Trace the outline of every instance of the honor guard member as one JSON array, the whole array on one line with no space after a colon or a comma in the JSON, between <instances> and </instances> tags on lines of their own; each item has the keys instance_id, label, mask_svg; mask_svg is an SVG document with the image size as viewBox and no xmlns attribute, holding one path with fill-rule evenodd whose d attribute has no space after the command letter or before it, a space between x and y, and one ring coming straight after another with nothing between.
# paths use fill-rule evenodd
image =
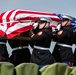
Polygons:
<instances>
[{"instance_id":1,"label":"honor guard member","mask_svg":"<svg viewBox=\"0 0 76 75\"><path fill-rule=\"evenodd\" d=\"M50 44L53 36L52 33L52 29L50 27L50 23L52 23L51 19L50 19L46 17L41 17L39 21L37 21L38 25L36 29L33 29L29 31L30 41L30 45L32 46L33 50L33 52L31 57L31 61L30 62L38 64L40 68L45 65L54 63L55 61L55 59L54 58L49 50Z\"/></svg>"},{"instance_id":2,"label":"honor guard member","mask_svg":"<svg viewBox=\"0 0 76 75\"><path fill-rule=\"evenodd\" d=\"M0 61L8 62L9 61L9 57L6 44L7 40L1 37L0 38Z\"/></svg>"},{"instance_id":3,"label":"honor guard member","mask_svg":"<svg viewBox=\"0 0 76 75\"><path fill-rule=\"evenodd\" d=\"M9 39L8 42L12 49L12 55L10 57L10 62L14 64L16 66L21 63L26 62L30 63L28 62L30 62L30 58L31 56L30 52L28 48L29 40L28 36L28 32L24 33L23 33L18 37L16 37L12 39Z\"/></svg>"},{"instance_id":4,"label":"honor guard member","mask_svg":"<svg viewBox=\"0 0 76 75\"><path fill-rule=\"evenodd\" d=\"M53 40L57 42L57 43L54 49L53 55L58 63L59 62L60 62L68 64L70 66L72 66L74 62L74 56L72 50L73 38L74 34L73 36L73 30L71 26L71 21L72 19L71 18L67 16L63 16L62 20L61 21L61 25L60 30L55 33L57 34L53 34L54 38L53 36Z\"/></svg>"}]
</instances>

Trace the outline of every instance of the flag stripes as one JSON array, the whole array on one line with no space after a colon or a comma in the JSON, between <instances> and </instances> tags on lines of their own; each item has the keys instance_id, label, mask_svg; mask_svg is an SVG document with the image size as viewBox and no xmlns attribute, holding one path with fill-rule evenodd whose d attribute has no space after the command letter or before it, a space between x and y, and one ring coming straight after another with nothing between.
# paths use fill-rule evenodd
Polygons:
<instances>
[{"instance_id":1,"label":"flag stripes","mask_svg":"<svg viewBox=\"0 0 76 75\"><path fill-rule=\"evenodd\" d=\"M10 39L18 35L31 29L32 28L33 28L34 21L39 20L41 16L42 17L48 17L54 21L56 22L60 21L60 18L54 13L44 12L36 11L24 10L18 9L14 9L16 10L11 10L4 12L0 14L0 36L4 37L6 34L6 37Z\"/></svg>"}]
</instances>

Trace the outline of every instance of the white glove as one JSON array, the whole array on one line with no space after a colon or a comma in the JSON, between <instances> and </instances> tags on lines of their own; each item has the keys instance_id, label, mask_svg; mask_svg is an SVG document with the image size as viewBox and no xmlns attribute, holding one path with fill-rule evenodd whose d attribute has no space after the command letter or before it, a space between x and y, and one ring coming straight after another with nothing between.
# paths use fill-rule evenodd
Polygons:
<instances>
[{"instance_id":1,"label":"white glove","mask_svg":"<svg viewBox=\"0 0 76 75\"><path fill-rule=\"evenodd\" d=\"M34 23L33 25L35 30L36 29L38 25L38 23Z\"/></svg>"},{"instance_id":2,"label":"white glove","mask_svg":"<svg viewBox=\"0 0 76 75\"><path fill-rule=\"evenodd\" d=\"M52 28L52 32L55 32L55 28L53 26Z\"/></svg>"},{"instance_id":3,"label":"white glove","mask_svg":"<svg viewBox=\"0 0 76 75\"><path fill-rule=\"evenodd\" d=\"M60 30L61 26L61 24L57 25L57 28L56 29Z\"/></svg>"}]
</instances>

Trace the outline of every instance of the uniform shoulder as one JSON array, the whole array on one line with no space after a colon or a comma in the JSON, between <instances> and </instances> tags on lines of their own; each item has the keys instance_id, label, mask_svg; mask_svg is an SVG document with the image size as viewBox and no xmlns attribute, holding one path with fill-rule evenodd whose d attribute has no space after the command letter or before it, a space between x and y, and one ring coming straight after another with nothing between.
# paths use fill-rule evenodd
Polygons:
<instances>
[{"instance_id":1,"label":"uniform shoulder","mask_svg":"<svg viewBox=\"0 0 76 75\"><path fill-rule=\"evenodd\" d=\"M51 33L52 35L52 29L51 28L47 28L42 31L50 35Z\"/></svg>"}]
</instances>

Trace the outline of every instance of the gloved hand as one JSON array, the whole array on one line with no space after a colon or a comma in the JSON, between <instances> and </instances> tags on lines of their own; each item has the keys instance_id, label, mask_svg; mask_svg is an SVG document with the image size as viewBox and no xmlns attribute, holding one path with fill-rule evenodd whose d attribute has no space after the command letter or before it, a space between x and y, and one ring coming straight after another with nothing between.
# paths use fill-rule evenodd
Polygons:
<instances>
[{"instance_id":1,"label":"gloved hand","mask_svg":"<svg viewBox=\"0 0 76 75\"><path fill-rule=\"evenodd\" d=\"M61 26L61 24L58 24L56 28L56 29L60 30Z\"/></svg>"},{"instance_id":2,"label":"gloved hand","mask_svg":"<svg viewBox=\"0 0 76 75\"><path fill-rule=\"evenodd\" d=\"M35 23L33 24L34 28L32 29L36 29L38 25L38 23Z\"/></svg>"},{"instance_id":3,"label":"gloved hand","mask_svg":"<svg viewBox=\"0 0 76 75\"><path fill-rule=\"evenodd\" d=\"M56 33L60 30L61 26L61 24L58 24L56 28L52 28L52 32L55 33Z\"/></svg>"},{"instance_id":4,"label":"gloved hand","mask_svg":"<svg viewBox=\"0 0 76 75\"><path fill-rule=\"evenodd\" d=\"M52 32L56 32L56 30L54 29L57 29L52 27Z\"/></svg>"},{"instance_id":5,"label":"gloved hand","mask_svg":"<svg viewBox=\"0 0 76 75\"><path fill-rule=\"evenodd\" d=\"M53 35L56 35L58 31L58 29L56 28L52 28L52 31Z\"/></svg>"}]
</instances>

